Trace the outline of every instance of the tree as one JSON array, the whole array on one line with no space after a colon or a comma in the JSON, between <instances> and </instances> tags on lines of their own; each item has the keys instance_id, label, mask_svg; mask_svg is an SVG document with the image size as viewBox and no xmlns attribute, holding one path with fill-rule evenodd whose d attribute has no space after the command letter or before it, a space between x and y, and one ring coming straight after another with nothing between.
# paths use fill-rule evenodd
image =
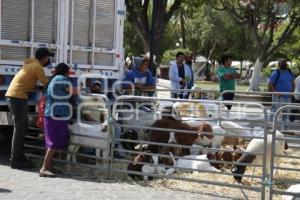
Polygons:
<instances>
[{"instance_id":1,"label":"tree","mask_svg":"<svg viewBox=\"0 0 300 200\"><path fill-rule=\"evenodd\" d=\"M300 51L300 27L298 27L294 32L292 35L286 42L276 53L277 58L280 57L285 57L289 59L290 60L299 59ZM275 56L274 60L276 58Z\"/></svg>"},{"instance_id":2,"label":"tree","mask_svg":"<svg viewBox=\"0 0 300 200\"><path fill-rule=\"evenodd\" d=\"M127 56L128 55L137 55L142 54L140 53L144 51L143 49L143 46L141 40L137 34L131 23L130 23L127 21L125 21L125 36L127 37L124 37L124 48Z\"/></svg>"},{"instance_id":3,"label":"tree","mask_svg":"<svg viewBox=\"0 0 300 200\"><path fill-rule=\"evenodd\" d=\"M170 31L172 35L176 35L177 37L182 39L182 46L184 49L187 48L187 42L188 38L187 33L188 35L187 30L191 20L193 20L193 19L198 12L199 14L199 10L203 4L203 1L197 0L187 0L183 1L180 7L175 11L173 16L170 20L170 22L168 28Z\"/></svg>"},{"instance_id":4,"label":"tree","mask_svg":"<svg viewBox=\"0 0 300 200\"><path fill-rule=\"evenodd\" d=\"M263 66L266 64L274 52L280 48L292 34L299 25L300 21L300 1L298 0L248 0L216 0L212 5L210 0L209 2L215 9L228 12L233 17L237 23L246 25L251 33L253 35L257 50L256 61L254 67L253 75L250 81L250 90L259 90L258 84L259 80L259 76ZM277 39L274 37L278 27L283 26L284 24L284 28L279 35Z\"/></svg>"},{"instance_id":5,"label":"tree","mask_svg":"<svg viewBox=\"0 0 300 200\"><path fill-rule=\"evenodd\" d=\"M208 3L199 7L197 12L194 14L193 19L188 21L187 29L188 47L196 54L203 54L206 58L214 60L218 59L221 55L226 54L232 55L235 59L242 60L245 58L252 58L254 50L253 51L252 39L249 33L244 25L238 27L234 21L227 12L223 11L217 11L213 9ZM206 63L195 72L195 79L202 70L202 69L206 67Z\"/></svg>"},{"instance_id":6,"label":"tree","mask_svg":"<svg viewBox=\"0 0 300 200\"><path fill-rule=\"evenodd\" d=\"M151 35L152 32L151 27L151 22L152 4L150 0L126 0L126 4L128 13L128 20L134 27L143 44L144 53L150 51ZM159 45L165 32L165 27L166 29L167 24L174 13L180 6L183 0L176 0L172 1L166 0L157 0L157 6L156 10L157 14L157 19L154 23L157 31L154 33L155 43ZM160 55L157 45L153 50L155 55Z\"/></svg>"}]
</instances>

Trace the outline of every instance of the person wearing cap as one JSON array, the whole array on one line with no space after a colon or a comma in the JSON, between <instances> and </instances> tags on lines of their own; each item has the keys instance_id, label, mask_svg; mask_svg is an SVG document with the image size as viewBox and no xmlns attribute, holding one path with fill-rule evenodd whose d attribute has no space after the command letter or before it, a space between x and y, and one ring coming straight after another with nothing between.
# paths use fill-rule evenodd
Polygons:
<instances>
[{"instance_id":1,"label":"person wearing cap","mask_svg":"<svg viewBox=\"0 0 300 200\"><path fill-rule=\"evenodd\" d=\"M36 85L37 81L39 81L45 86L47 85L48 79L45 74L43 67L47 66L50 62L50 58L55 55L45 48L40 48L35 52L35 57L33 60L32 58L25 60L24 65L20 69L11 82L7 91L6 96L8 104L12 117L14 124L14 128L12 141L11 154L11 168L15 168L20 169L33 167L33 164L25 157L24 150L24 145L25 135L27 134L28 122L28 106L27 102L28 98L28 93L34 89Z\"/></svg>"},{"instance_id":2,"label":"person wearing cap","mask_svg":"<svg viewBox=\"0 0 300 200\"><path fill-rule=\"evenodd\" d=\"M69 66L64 63L59 63L55 68L55 73L50 79L46 92L46 101L44 121L45 147L47 149L42 168L40 170L40 176L45 177L45 176L50 177L55 176L52 170L52 161L56 150L62 150L67 148L68 144L69 135L68 128L68 123L72 115L72 110L69 106L70 94L72 91L70 87L71 83L68 77L69 70Z\"/></svg>"},{"instance_id":3,"label":"person wearing cap","mask_svg":"<svg viewBox=\"0 0 300 200\"><path fill-rule=\"evenodd\" d=\"M102 112L98 109L105 109L105 101L100 98L96 96L88 96L88 95L82 99L81 102L84 106L83 105L81 109L82 111L82 117L84 121L91 122L103 123L105 119L105 117L103 111ZM102 90L102 84L100 81L96 80L91 83L89 90L90 90L88 94L101 94Z\"/></svg>"},{"instance_id":4,"label":"person wearing cap","mask_svg":"<svg viewBox=\"0 0 300 200\"><path fill-rule=\"evenodd\" d=\"M128 71L123 80L124 81L123 88L123 89L128 90L128 89L134 89L135 93L135 95L140 95L145 92L149 94L155 89L155 80L152 75L148 68L149 64L149 59L142 57L134 57L133 62L133 69ZM135 88L132 88L132 85L128 84L128 82L132 83L134 87Z\"/></svg>"},{"instance_id":5,"label":"person wearing cap","mask_svg":"<svg viewBox=\"0 0 300 200\"><path fill-rule=\"evenodd\" d=\"M294 75L288 67L288 64L286 59L282 58L278 60L278 65L279 69L273 71L270 76L268 82L268 87L270 92L278 92L276 94L272 95L272 103L270 120L273 120L274 115L277 110L281 107L285 105L283 104L291 103L292 96L290 95L281 95L279 92L293 92L295 87L294 80ZM287 115L283 115L283 121L287 123L289 118Z\"/></svg>"},{"instance_id":6,"label":"person wearing cap","mask_svg":"<svg viewBox=\"0 0 300 200\"><path fill-rule=\"evenodd\" d=\"M192 74L189 66L185 64L184 63L184 53L180 52L179 51L176 55L176 62L172 63L169 70L169 76L171 83L171 89L176 91L171 92L171 97L173 98L188 99L189 95L190 94L186 91L181 92L176 90L184 89L188 89L188 86L192 78Z\"/></svg>"}]
</instances>

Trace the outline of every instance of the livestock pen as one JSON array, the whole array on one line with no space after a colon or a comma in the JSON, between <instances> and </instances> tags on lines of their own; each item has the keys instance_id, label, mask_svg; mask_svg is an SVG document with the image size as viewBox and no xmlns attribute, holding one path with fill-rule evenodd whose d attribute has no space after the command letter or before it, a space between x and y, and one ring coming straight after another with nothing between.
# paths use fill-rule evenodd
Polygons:
<instances>
[{"instance_id":1,"label":"livestock pen","mask_svg":"<svg viewBox=\"0 0 300 200\"><path fill-rule=\"evenodd\" d=\"M150 97L121 96L114 102L113 107L108 106L104 107L108 114L106 121L110 128L108 128L109 137L104 139L109 143L108 148L110 154L106 160L107 165L86 164L84 159L102 159L101 155L88 155L81 152L71 153L78 156L77 163L66 161L67 152L63 152L58 160L65 163L74 164L73 170L79 175L84 171L91 173L88 168L103 169L97 175L120 181L124 181L167 190L180 190L203 193L220 196L225 198L248 199L265 199L269 198L280 199L284 195L287 188L300 182L300 168L299 133L298 128L300 124L296 119L293 123L288 124L289 130L282 130L282 121L277 118L283 115L280 109L274 118L275 126L269 119L270 113L266 104L243 101L226 102L215 100L186 100ZM203 130L181 130L174 128L181 123L186 124L190 127L200 127L204 122L212 127L211 131ZM170 142L153 141L149 140L149 134L153 134L157 131L168 134ZM282 138L276 136L276 130L284 135L284 140L288 145L288 149L280 149L280 154L274 153ZM260 150L255 152L247 151L247 146L255 140L262 140ZM195 145L180 144L177 140L180 134L188 138L195 138ZM225 138L233 137L242 138L244 142L232 145L228 144L222 144ZM173 120L169 127L156 127L152 125L157 121L165 119ZM166 151L151 152L146 149L150 145L158 146ZM248 155L255 157L253 162L241 162L241 157ZM243 173L235 173L233 167L247 166L247 170ZM127 166L131 163L141 167L137 171L129 171ZM183 149L188 149L195 156L184 155L176 152ZM233 104L233 110L228 112L223 110L225 104ZM30 156L42 155L34 151L34 146L26 146L31 148ZM116 127L121 128L122 137L115 137L118 131ZM124 158L114 158L115 152L119 152ZM134 180L126 175L141 175L134 177L139 180ZM297 104L290 104L291 108L298 109ZM291 112L284 112L284 115L291 115ZM249 168L255 167L254 174ZM241 154L239 158L234 158L237 154ZM90 138L88 133L83 136ZM278 163L275 158L281 158ZM115 147L115 143L122 144ZM238 177L243 177L240 182ZM172 164L168 163L171 159ZM153 178L151 181L145 181Z\"/></svg>"}]
</instances>

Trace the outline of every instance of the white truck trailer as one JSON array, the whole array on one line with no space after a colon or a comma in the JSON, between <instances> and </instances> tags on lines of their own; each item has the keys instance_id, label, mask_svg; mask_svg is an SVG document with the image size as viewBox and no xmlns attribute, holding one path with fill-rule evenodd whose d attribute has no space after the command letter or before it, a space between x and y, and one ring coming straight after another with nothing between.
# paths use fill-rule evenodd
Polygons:
<instances>
[{"instance_id":1,"label":"white truck trailer","mask_svg":"<svg viewBox=\"0 0 300 200\"><path fill-rule=\"evenodd\" d=\"M34 57L35 50L40 47L46 47L56 52L56 56L50 65L45 69L47 76L50 76L52 69L57 63L64 62L71 66L71 78L74 86L77 87L77 78L83 74L101 77L112 82L123 77L123 35L125 12L125 0L0 0L0 89L0 103L1 111L7 111L7 104L5 98L6 91L13 77L22 65L24 60L30 57ZM0 124L10 124L9 113L2 114ZM30 105L34 106L37 101L37 95L32 94L29 101Z\"/></svg>"}]
</instances>

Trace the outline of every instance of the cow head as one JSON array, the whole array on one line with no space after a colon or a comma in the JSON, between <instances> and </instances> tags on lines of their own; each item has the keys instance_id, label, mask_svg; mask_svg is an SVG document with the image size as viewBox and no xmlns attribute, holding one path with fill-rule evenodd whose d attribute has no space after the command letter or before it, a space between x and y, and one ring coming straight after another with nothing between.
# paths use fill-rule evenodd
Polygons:
<instances>
[{"instance_id":1,"label":"cow head","mask_svg":"<svg viewBox=\"0 0 300 200\"><path fill-rule=\"evenodd\" d=\"M198 131L201 136L199 136L203 138L204 136L210 139L214 138L213 137L213 133L212 135L213 132L212 127L211 125L207 123L205 123L201 124L198 128ZM209 133L210 134L205 134L205 133Z\"/></svg>"},{"instance_id":2,"label":"cow head","mask_svg":"<svg viewBox=\"0 0 300 200\"><path fill-rule=\"evenodd\" d=\"M180 147L169 146L165 146L160 149L159 154L166 155L170 156L170 153L175 156L183 156L182 148ZM174 166L174 162L172 158L166 157L161 156L160 158L159 156L159 163L170 166ZM179 144L176 141L172 141L167 144Z\"/></svg>"}]
</instances>

